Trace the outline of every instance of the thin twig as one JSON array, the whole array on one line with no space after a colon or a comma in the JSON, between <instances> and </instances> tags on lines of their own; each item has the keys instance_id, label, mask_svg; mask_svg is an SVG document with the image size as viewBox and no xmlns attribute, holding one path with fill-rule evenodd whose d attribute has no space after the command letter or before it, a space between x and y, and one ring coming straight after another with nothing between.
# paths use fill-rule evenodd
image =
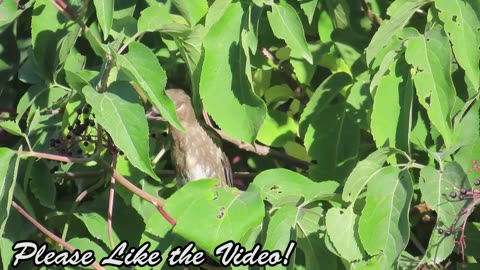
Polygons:
<instances>
[{"instance_id":1,"label":"thin twig","mask_svg":"<svg viewBox=\"0 0 480 270\"><path fill-rule=\"evenodd\" d=\"M362 8L372 23L372 26L376 28L377 28L381 25L382 21L380 17L376 14L372 12L366 0L360 0Z\"/></svg>"},{"instance_id":2,"label":"thin twig","mask_svg":"<svg viewBox=\"0 0 480 270\"><path fill-rule=\"evenodd\" d=\"M248 143L244 143L239 140L232 138L227 135L222 131L216 128L215 130L223 140L227 141L235 145L239 148L247 151L255 153L262 156L270 156L284 161L292 164L303 169L309 168L310 163L306 161L302 160L286 154L273 149L267 146L256 144L253 145Z\"/></svg>"},{"instance_id":3,"label":"thin twig","mask_svg":"<svg viewBox=\"0 0 480 270\"><path fill-rule=\"evenodd\" d=\"M57 173L56 172L55 177L60 178L65 178L74 179L86 177L98 176L104 173L105 171L102 169L95 171L71 172Z\"/></svg>"},{"instance_id":4,"label":"thin twig","mask_svg":"<svg viewBox=\"0 0 480 270\"><path fill-rule=\"evenodd\" d=\"M112 175L110 182L110 189L109 194L107 222L108 230L108 234L110 245L112 250L114 249L115 245L113 241L112 225L113 211L114 200L115 190L115 179ZM116 167L117 161L117 157L118 159L117 153L113 154L112 168L115 169Z\"/></svg>"},{"instance_id":5,"label":"thin twig","mask_svg":"<svg viewBox=\"0 0 480 270\"><path fill-rule=\"evenodd\" d=\"M142 35L145 33L142 32L138 32L134 34L128 41L124 43L122 47L118 50L118 54L120 54L127 48L130 43L134 41Z\"/></svg>"},{"instance_id":6,"label":"thin twig","mask_svg":"<svg viewBox=\"0 0 480 270\"><path fill-rule=\"evenodd\" d=\"M126 188L138 196L147 201L153 204L159 211L162 215L172 226L176 226L176 221L169 215L163 210L165 203L162 199L154 196L137 187L116 171L115 169L111 168L109 164L102 160L99 160L100 164L110 171L115 179Z\"/></svg>"},{"instance_id":7,"label":"thin twig","mask_svg":"<svg viewBox=\"0 0 480 270\"><path fill-rule=\"evenodd\" d=\"M78 195L73 204L69 212L66 223L65 223L62 235L62 239L64 239L65 241L68 232L70 221L71 218L74 212L82 200L90 193L101 187L104 182L105 181L99 180L94 184L83 191Z\"/></svg>"},{"instance_id":8,"label":"thin twig","mask_svg":"<svg viewBox=\"0 0 480 270\"><path fill-rule=\"evenodd\" d=\"M22 157L33 157L52 160L63 162L84 163L91 161L95 158L95 155L85 158L79 158L64 156L47 153L28 151L21 151L17 153Z\"/></svg>"},{"instance_id":9,"label":"thin twig","mask_svg":"<svg viewBox=\"0 0 480 270\"><path fill-rule=\"evenodd\" d=\"M43 233L47 236L52 239L60 245L69 250L73 252L73 251L78 250L77 249L62 239L57 236L53 233L43 226L31 216L21 207L16 203L17 202L12 201L12 206L23 216L28 220L37 228ZM92 265L93 268L98 269L105 269L101 266L96 262L95 261Z\"/></svg>"}]
</instances>

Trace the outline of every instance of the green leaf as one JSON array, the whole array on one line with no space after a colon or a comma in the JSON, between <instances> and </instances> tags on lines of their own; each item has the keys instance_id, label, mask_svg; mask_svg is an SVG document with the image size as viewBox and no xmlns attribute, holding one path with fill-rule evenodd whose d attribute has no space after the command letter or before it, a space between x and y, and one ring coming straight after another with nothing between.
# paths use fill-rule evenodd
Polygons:
<instances>
[{"instance_id":1,"label":"green leaf","mask_svg":"<svg viewBox=\"0 0 480 270\"><path fill-rule=\"evenodd\" d=\"M264 244L263 249L272 251L277 250L283 252L288 245L290 241L296 240L296 234L295 227L297 222L299 209L294 205L290 204L280 208L280 209L275 212L269 223L267 230L267 237ZM281 269L293 269L294 265L291 263L295 261L295 253L293 253L290 258L290 265L286 267L279 265L275 267L268 267L265 269L272 269L270 268Z\"/></svg>"},{"instance_id":2,"label":"green leaf","mask_svg":"<svg viewBox=\"0 0 480 270\"><path fill-rule=\"evenodd\" d=\"M465 171L469 171L469 180L472 185L475 178L480 178L480 171L476 170L472 170L474 164L473 163L474 160L480 160L479 156L480 150L480 137L477 137L471 144L461 147L460 149L454 156L455 161L459 163Z\"/></svg>"},{"instance_id":3,"label":"green leaf","mask_svg":"<svg viewBox=\"0 0 480 270\"><path fill-rule=\"evenodd\" d=\"M368 183L366 198L366 204L362 212L359 223L359 235L363 246L368 253L373 256L379 254L384 258L379 260L383 265L387 265L386 269L394 268L397 260L409 241L409 220L408 215L413 192L413 187L412 180L407 170L401 170L397 167L387 167L380 170Z\"/></svg>"},{"instance_id":4,"label":"green leaf","mask_svg":"<svg viewBox=\"0 0 480 270\"><path fill-rule=\"evenodd\" d=\"M332 253L328 251L325 245L324 239L326 232L325 227L324 210L320 207L313 208L304 208L300 209L296 226L297 243L298 243L297 248L302 250L305 255L305 269L337 269L337 257Z\"/></svg>"},{"instance_id":5,"label":"green leaf","mask_svg":"<svg viewBox=\"0 0 480 270\"><path fill-rule=\"evenodd\" d=\"M121 149L135 167L148 174L153 178L159 180L157 176L150 165L148 137L149 131L143 107L139 100L135 90L130 84L124 81L116 81L109 85L106 93L98 93L90 86L85 86L82 91L87 101L92 107L97 121L111 136L115 145Z\"/></svg>"},{"instance_id":6,"label":"green leaf","mask_svg":"<svg viewBox=\"0 0 480 270\"><path fill-rule=\"evenodd\" d=\"M245 72L247 60L243 49L240 40L243 11L244 10L240 2L236 2L231 4L216 24L212 26L204 41L204 57L200 81L200 96L203 101L204 107L221 129L231 136L247 142L253 142L260 128L265 116L266 110L265 106L261 99L256 96L252 90L252 87ZM235 115L235 121L231 121L231 115Z\"/></svg>"},{"instance_id":7,"label":"green leaf","mask_svg":"<svg viewBox=\"0 0 480 270\"><path fill-rule=\"evenodd\" d=\"M96 13L99 24L102 29L104 41L108 38L112 25L113 22L114 2L113 0L96 0L92 1L94 2Z\"/></svg>"},{"instance_id":8,"label":"green leaf","mask_svg":"<svg viewBox=\"0 0 480 270\"><path fill-rule=\"evenodd\" d=\"M392 3L388 9L387 13L390 17L390 19L384 21L378 30L375 34L366 50L366 58L368 65L376 57L378 52L386 45L389 44L393 36L400 30L404 28L409 21L412 16L419 8L428 3L434 0L397 0Z\"/></svg>"},{"instance_id":9,"label":"green leaf","mask_svg":"<svg viewBox=\"0 0 480 270\"><path fill-rule=\"evenodd\" d=\"M409 153L410 123L412 122L411 113L413 98L413 83L410 74L410 66L406 63L403 57L393 63L388 74L381 79L374 97L373 111L371 117L371 131L377 147L391 146Z\"/></svg>"},{"instance_id":10,"label":"green leaf","mask_svg":"<svg viewBox=\"0 0 480 270\"><path fill-rule=\"evenodd\" d=\"M301 116L299 124L299 133L300 137L304 138L306 132L309 124L317 117L317 114L321 112L327 108L335 97L341 92L344 88L352 83L352 79L347 73L339 72L331 75L326 79L322 83L315 91L305 108Z\"/></svg>"},{"instance_id":11,"label":"green leaf","mask_svg":"<svg viewBox=\"0 0 480 270\"><path fill-rule=\"evenodd\" d=\"M16 152L6 148L1 147L0 152L0 209L4 209L0 213L0 235L3 235L8 216L10 212L12 199L17 176L17 174L20 158L17 157Z\"/></svg>"},{"instance_id":12,"label":"green leaf","mask_svg":"<svg viewBox=\"0 0 480 270\"><path fill-rule=\"evenodd\" d=\"M226 241L231 240L237 242L252 228L257 226L261 223L265 213L259 190L255 186L251 186L244 193L232 188L224 188L220 189L215 187L219 182L216 180L200 180L190 182L172 195L166 202L165 209L178 223L174 228L174 232L184 238L194 242L198 248L212 254L216 246Z\"/></svg>"},{"instance_id":13,"label":"green leaf","mask_svg":"<svg viewBox=\"0 0 480 270\"><path fill-rule=\"evenodd\" d=\"M0 122L0 127L9 133L18 136L24 136L24 135L19 126L16 122L9 120L7 121Z\"/></svg>"},{"instance_id":14,"label":"green leaf","mask_svg":"<svg viewBox=\"0 0 480 270\"><path fill-rule=\"evenodd\" d=\"M31 173L31 178L30 185L31 191L38 200L40 204L51 209L55 209L56 190L55 181L48 169L43 162L35 162L33 166Z\"/></svg>"},{"instance_id":15,"label":"green leaf","mask_svg":"<svg viewBox=\"0 0 480 270\"><path fill-rule=\"evenodd\" d=\"M288 116L286 113L273 110L268 112L264 122L261 128L258 133L257 140L266 145L270 146L279 147L284 146L287 142L295 139L297 126L295 122L292 117Z\"/></svg>"},{"instance_id":16,"label":"green leaf","mask_svg":"<svg viewBox=\"0 0 480 270\"><path fill-rule=\"evenodd\" d=\"M198 91L198 74L196 73L197 67L201 57L201 49L203 40L205 36L205 28L201 25L196 25L193 29L186 34L182 35L173 35L174 40L175 40L183 59L185 61L189 71L192 84L193 92Z\"/></svg>"},{"instance_id":17,"label":"green leaf","mask_svg":"<svg viewBox=\"0 0 480 270\"><path fill-rule=\"evenodd\" d=\"M315 13L315 11L318 11L317 7L318 3L318 0L309 0L305 1L301 1L300 3L300 6L304 12L308 19L308 23L311 24L312 22L313 17Z\"/></svg>"},{"instance_id":18,"label":"green leaf","mask_svg":"<svg viewBox=\"0 0 480 270\"><path fill-rule=\"evenodd\" d=\"M110 255L105 250L105 249L100 246L95 242L90 239L86 238L80 238L74 237L76 238L69 239L68 242L70 244L81 252L89 251L93 251L97 264L103 258L105 258ZM68 266L64 268L67 269L80 269L77 267L68 267ZM105 266L105 269L110 270L110 269L114 269L114 267L110 266Z\"/></svg>"},{"instance_id":19,"label":"green leaf","mask_svg":"<svg viewBox=\"0 0 480 270\"><path fill-rule=\"evenodd\" d=\"M168 10L165 6L159 6L155 5L147 8L142 11L140 17L138 21L138 32L153 32L157 31L169 33L182 34L188 32L190 29L186 26L175 22L172 18Z\"/></svg>"},{"instance_id":20,"label":"green leaf","mask_svg":"<svg viewBox=\"0 0 480 270\"><path fill-rule=\"evenodd\" d=\"M381 148L371 154L366 158L358 163L346 181L345 184L342 195L342 199L347 202L355 202L356 200L367 184L375 175L380 172L383 165L389 156L394 153L399 152L392 148Z\"/></svg>"},{"instance_id":21,"label":"green leaf","mask_svg":"<svg viewBox=\"0 0 480 270\"><path fill-rule=\"evenodd\" d=\"M286 201L292 201L297 202L303 197L306 201L321 200L329 200L333 198L333 194L338 187L338 183L333 181L326 181L318 183L314 182L303 175L282 168L263 171L257 176L252 184L260 190L262 198L270 202L274 207L282 204Z\"/></svg>"},{"instance_id":22,"label":"green leaf","mask_svg":"<svg viewBox=\"0 0 480 270\"><path fill-rule=\"evenodd\" d=\"M480 104L476 101L475 104L470 107L471 103L464 104L467 106L468 110L464 116L459 120L458 124L455 125L454 130L454 146L455 148L463 146L466 146L474 144L476 139L479 137L480 127L480 121L479 116Z\"/></svg>"},{"instance_id":23,"label":"green leaf","mask_svg":"<svg viewBox=\"0 0 480 270\"><path fill-rule=\"evenodd\" d=\"M97 71L90 70L84 69L77 71L71 71L67 69L65 69L66 80L71 87L75 90L79 92L86 86L88 85L92 85L96 79L97 77L98 79L99 72Z\"/></svg>"},{"instance_id":24,"label":"green leaf","mask_svg":"<svg viewBox=\"0 0 480 270\"><path fill-rule=\"evenodd\" d=\"M451 112L455 95L455 91L450 73L451 69L451 51L447 37L440 25L436 25L424 35L411 39L406 42L406 52L405 57L408 63L412 65L414 70L413 79L416 87L418 99L420 103L427 111L429 118L432 123L442 136L447 148L451 148L453 138Z\"/></svg>"},{"instance_id":25,"label":"green leaf","mask_svg":"<svg viewBox=\"0 0 480 270\"><path fill-rule=\"evenodd\" d=\"M38 230L22 215L17 211L15 210L10 212L7 220L5 228L1 237L0 246L0 255L2 263L3 269L8 269L15 252L12 248L15 243L23 240L28 239ZM29 210L22 203L22 207L31 215L35 214ZM16 188L14 193L17 193L17 190L21 190L21 188ZM18 200L17 198L14 199Z\"/></svg>"},{"instance_id":26,"label":"green leaf","mask_svg":"<svg viewBox=\"0 0 480 270\"><path fill-rule=\"evenodd\" d=\"M331 105L319 113L316 113L312 119L305 134L304 143L309 155L312 159L317 161L317 164L310 167L309 174L312 178L321 180L328 179L336 179L343 181L349 174L357 162L358 150L360 139L360 131L358 126L349 116L347 112L347 104L343 98L339 98L340 102L334 105Z\"/></svg>"},{"instance_id":27,"label":"green leaf","mask_svg":"<svg viewBox=\"0 0 480 270\"><path fill-rule=\"evenodd\" d=\"M343 258L350 262L362 259L364 253L361 246L358 235L358 224L359 216L354 213L352 207L348 207L347 209L332 208L327 211L326 218L326 227L329 238L338 254Z\"/></svg>"},{"instance_id":28,"label":"green leaf","mask_svg":"<svg viewBox=\"0 0 480 270\"><path fill-rule=\"evenodd\" d=\"M350 8L351 4L350 4L345 0L327 0L326 3L327 9L331 19L334 27L337 29L345 29L349 27L350 25L350 19L349 21L350 13Z\"/></svg>"},{"instance_id":29,"label":"green leaf","mask_svg":"<svg viewBox=\"0 0 480 270\"><path fill-rule=\"evenodd\" d=\"M287 4L282 5L274 4L272 7L272 11L267 13L268 19L273 32L278 38L285 40L286 44L290 47L292 51L292 55L296 55L301 57L308 61L311 65L313 63L313 59L312 55L309 50L304 34L304 30L301 22L294 8Z\"/></svg>"},{"instance_id":30,"label":"green leaf","mask_svg":"<svg viewBox=\"0 0 480 270\"><path fill-rule=\"evenodd\" d=\"M0 6L0 14L3 16L0 16L0 33L4 31L5 28L9 26L11 22L15 20L17 17L23 13L23 10L18 9L17 3L14 1L3 1L1 5Z\"/></svg>"},{"instance_id":31,"label":"green leaf","mask_svg":"<svg viewBox=\"0 0 480 270\"><path fill-rule=\"evenodd\" d=\"M74 45L81 28L78 24L69 22L67 18L59 13L58 9L48 0L35 1L32 17L32 45L36 63L41 73L47 80L52 81L58 65L64 62L70 50ZM82 1L75 1L68 3L71 5Z\"/></svg>"},{"instance_id":32,"label":"green leaf","mask_svg":"<svg viewBox=\"0 0 480 270\"><path fill-rule=\"evenodd\" d=\"M387 71L389 71L392 65L399 57L399 55L404 53L405 49L404 45L405 41L411 38L414 38L420 35L418 31L411 27L407 27L396 33L389 44L382 48L377 54L370 66L371 69L376 71L371 81L370 86L370 91L375 94L376 88Z\"/></svg>"},{"instance_id":33,"label":"green leaf","mask_svg":"<svg viewBox=\"0 0 480 270\"><path fill-rule=\"evenodd\" d=\"M436 227L433 231L423 261L432 264L436 264L446 259L451 253L455 246L456 231L449 236L443 234L439 234L437 229L441 228L444 230L450 229L453 224L454 219L467 204L468 200L451 199L448 195L452 192L457 192L461 188L469 189L470 185L466 175L461 166L455 162L449 162L445 167L443 172L437 170L429 166L423 168L420 172L420 189L427 205L437 213L437 220ZM460 217L460 221L457 225L458 227L463 219Z\"/></svg>"},{"instance_id":34,"label":"green leaf","mask_svg":"<svg viewBox=\"0 0 480 270\"><path fill-rule=\"evenodd\" d=\"M130 44L128 53L124 55L119 55L119 62L131 79L135 81L142 91L147 97L150 102L154 105L165 119L166 119L179 130L184 130L176 114L173 102L169 99L164 90L166 83L166 74L149 48L142 44L137 42L134 42Z\"/></svg>"},{"instance_id":35,"label":"green leaf","mask_svg":"<svg viewBox=\"0 0 480 270\"><path fill-rule=\"evenodd\" d=\"M206 0L197 0L193 1L189 0L172 0L172 2L189 23L191 27L192 27L198 23L206 14L208 10L208 4Z\"/></svg>"},{"instance_id":36,"label":"green leaf","mask_svg":"<svg viewBox=\"0 0 480 270\"><path fill-rule=\"evenodd\" d=\"M133 246L139 246L141 235L145 228L141 216L132 208L126 205L117 195L114 201L114 206L112 216L112 236L114 244L118 244L122 240L126 240ZM95 239L99 239L108 247L110 247L110 243L108 233L107 215L108 211L108 193L103 193L102 195L97 197L93 201L84 202L76 211L74 216L83 222L88 231Z\"/></svg>"},{"instance_id":37,"label":"green leaf","mask_svg":"<svg viewBox=\"0 0 480 270\"><path fill-rule=\"evenodd\" d=\"M479 91L480 81L480 71L479 67L480 55L480 48L477 46L480 42L480 22L478 16L472 8L469 1L459 0L440 0L435 2L435 6L439 11L439 18L444 24L444 28L448 35L456 59L458 63L465 71L467 77L471 82L476 90Z\"/></svg>"}]
</instances>

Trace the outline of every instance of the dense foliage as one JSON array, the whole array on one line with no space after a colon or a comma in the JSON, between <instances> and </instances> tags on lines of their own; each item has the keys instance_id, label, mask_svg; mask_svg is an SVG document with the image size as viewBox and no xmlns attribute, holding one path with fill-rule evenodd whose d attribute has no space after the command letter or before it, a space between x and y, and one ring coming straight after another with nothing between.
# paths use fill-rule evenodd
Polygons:
<instances>
[{"instance_id":1,"label":"dense foliage","mask_svg":"<svg viewBox=\"0 0 480 270\"><path fill-rule=\"evenodd\" d=\"M156 266L138 268L169 269L165 254L190 242L211 257L205 267L218 265L215 247L231 239L250 250L259 242L264 250L284 252L292 239L297 245L287 265L277 264L278 269L439 269L461 267L478 269L480 242L480 214L476 208L480 200L480 167L476 161L480 155L479 93L480 87L480 1L454 0L279 0L234 1L230 0L82 0L50 0L22 1L4 0L0 2L0 233L0 256L3 269L8 269L14 254L13 243L28 239L48 244L51 251L72 248L94 251L99 260L125 239L133 248L149 241L151 250L161 250L164 260ZM200 116L203 109L223 133L225 149L235 173L236 188L216 188L217 180L206 179L190 183L179 189L172 177L167 122L182 130L173 105L164 90L174 87L187 89ZM166 121L148 119L146 111L153 105ZM32 260L20 263L20 269L31 269Z\"/></svg>"}]
</instances>

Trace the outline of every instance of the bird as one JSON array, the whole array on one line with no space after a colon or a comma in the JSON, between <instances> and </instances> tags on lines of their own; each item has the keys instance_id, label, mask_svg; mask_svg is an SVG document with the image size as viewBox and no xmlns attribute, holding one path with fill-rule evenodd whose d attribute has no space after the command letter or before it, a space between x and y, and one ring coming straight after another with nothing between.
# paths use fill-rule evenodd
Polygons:
<instances>
[{"instance_id":1,"label":"bird","mask_svg":"<svg viewBox=\"0 0 480 270\"><path fill-rule=\"evenodd\" d=\"M169 123L169 134L171 138L171 158L180 186L184 185L191 181L207 178L220 180L219 187L232 186L232 173L230 163L227 157L221 148L221 141L216 137L216 133L207 126L198 120L192 105L190 96L183 89L166 89L167 96L173 101L178 119L186 131L181 131Z\"/></svg>"}]
</instances>

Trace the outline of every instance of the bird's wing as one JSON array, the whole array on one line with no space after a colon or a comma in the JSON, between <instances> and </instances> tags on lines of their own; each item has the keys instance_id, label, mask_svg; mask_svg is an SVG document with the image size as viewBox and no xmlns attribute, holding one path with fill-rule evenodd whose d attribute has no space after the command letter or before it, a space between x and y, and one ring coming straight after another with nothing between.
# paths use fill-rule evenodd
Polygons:
<instances>
[{"instance_id":1,"label":"bird's wing","mask_svg":"<svg viewBox=\"0 0 480 270\"><path fill-rule=\"evenodd\" d=\"M222 152L222 156L221 161L222 164L224 169L225 179L227 185L233 187L233 175L230 163L228 158L224 152Z\"/></svg>"}]
</instances>

